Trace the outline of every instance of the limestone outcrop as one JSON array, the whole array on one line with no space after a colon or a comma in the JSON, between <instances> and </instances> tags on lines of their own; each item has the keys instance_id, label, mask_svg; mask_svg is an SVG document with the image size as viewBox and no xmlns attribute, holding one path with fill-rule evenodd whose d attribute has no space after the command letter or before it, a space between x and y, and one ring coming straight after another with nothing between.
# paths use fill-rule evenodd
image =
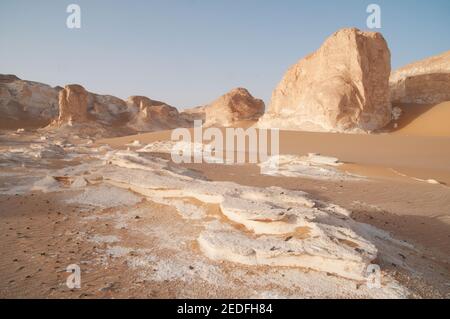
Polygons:
<instances>
[{"instance_id":1,"label":"limestone outcrop","mask_svg":"<svg viewBox=\"0 0 450 319\"><path fill-rule=\"evenodd\" d=\"M170 129L187 126L189 122L182 118L176 108L160 101L153 100L143 96L130 96L127 101L128 109L131 114L131 117L128 126L138 131L152 131Z\"/></svg>"},{"instance_id":2,"label":"limestone outcrop","mask_svg":"<svg viewBox=\"0 0 450 319\"><path fill-rule=\"evenodd\" d=\"M9 128L14 129L18 128L39 127L47 125L54 118L58 116L58 96L59 88L54 88L48 85L36 82L22 80L13 75L0 75L0 126L4 128Z\"/></svg>"},{"instance_id":3,"label":"limestone outcrop","mask_svg":"<svg viewBox=\"0 0 450 319\"><path fill-rule=\"evenodd\" d=\"M53 88L47 85L35 82L22 80L14 75L0 75L0 128L9 129L37 128L49 126L50 129L63 126L68 130L75 130L75 125L80 132L89 132L89 134L110 136L132 134L136 132L164 130L179 127L188 127L193 125L194 117L185 114L181 115L176 108L160 101L153 100L144 96L131 96L125 101L117 97L109 95L100 95L87 91L82 85L74 84Z\"/></svg>"},{"instance_id":4,"label":"limestone outcrop","mask_svg":"<svg viewBox=\"0 0 450 319\"><path fill-rule=\"evenodd\" d=\"M129 116L126 102L123 100L114 96L108 95L100 95L92 93L89 93L88 98L88 112L97 122L107 126L119 126L124 124L129 118Z\"/></svg>"},{"instance_id":5,"label":"limestone outcrop","mask_svg":"<svg viewBox=\"0 0 450 319\"><path fill-rule=\"evenodd\" d=\"M58 124L73 123L82 123L88 121L88 92L80 85L74 84L66 85L63 90L60 91L59 96L59 113Z\"/></svg>"},{"instance_id":6,"label":"limestone outcrop","mask_svg":"<svg viewBox=\"0 0 450 319\"><path fill-rule=\"evenodd\" d=\"M263 101L255 98L244 88L236 88L223 95L210 104L204 107L205 119L205 125L231 126L241 121L256 121L264 112L265 106Z\"/></svg>"},{"instance_id":7,"label":"limestone outcrop","mask_svg":"<svg viewBox=\"0 0 450 319\"><path fill-rule=\"evenodd\" d=\"M383 127L391 121L391 105L389 96L390 52L385 40L380 33L372 32L363 32L355 28L349 28L340 30L327 39L320 49L301 60L290 68L272 94L271 104L267 113L260 119L258 126L267 128L274 127L294 130L350 132L372 131Z\"/></svg>"},{"instance_id":8,"label":"limestone outcrop","mask_svg":"<svg viewBox=\"0 0 450 319\"><path fill-rule=\"evenodd\" d=\"M392 103L435 104L446 101L450 101L450 50L445 53L422 60L408 65L399 69L392 73L390 80L391 97Z\"/></svg>"},{"instance_id":9,"label":"limestone outcrop","mask_svg":"<svg viewBox=\"0 0 450 319\"><path fill-rule=\"evenodd\" d=\"M220 210L216 218L209 216L204 229L197 239L200 250L211 259L250 265L262 265L286 267L297 267L330 273L342 277L357 280L364 280L367 267L377 256L377 249L366 237L367 227L353 220L347 210L334 204L322 202L301 191L292 191L277 187L268 187L264 188L245 186L229 182L213 182L196 179L167 170L167 163L161 160L151 159L133 151L111 151L103 157L116 170L106 169L100 172L112 185L123 187L145 196L153 202L170 205L177 201L177 210L184 216L192 216L191 212L184 212L184 205L178 204L186 199L194 199L203 205L207 204L218 205ZM200 214L196 219L207 219ZM200 211L195 208L189 211Z\"/></svg>"}]
</instances>

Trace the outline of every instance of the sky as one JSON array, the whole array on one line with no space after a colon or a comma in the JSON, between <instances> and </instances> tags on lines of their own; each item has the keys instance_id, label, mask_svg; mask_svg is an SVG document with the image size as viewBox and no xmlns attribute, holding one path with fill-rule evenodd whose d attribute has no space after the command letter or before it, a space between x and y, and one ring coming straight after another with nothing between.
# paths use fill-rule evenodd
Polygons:
<instances>
[{"instance_id":1,"label":"sky","mask_svg":"<svg viewBox=\"0 0 450 319\"><path fill-rule=\"evenodd\" d=\"M133 95L144 95L170 104L180 109L207 104L233 88L245 87L255 96L269 102L271 93L287 69L301 58L317 50L326 38L341 28L354 27L368 31L366 20L369 14L365 10L370 3L377 3L381 9L381 29L377 29L386 39L391 51L393 69L424 58L450 50L450 0L313 0L159 0L69 0L0 0L0 73L16 75L23 79L46 83L54 86L75 83L81 84L91 92L114 95L123 98ZM81 9L81 29L68 29L65 23L69 14L65 11L69 4L78 4Z\"/></svg>"}]
</instances>

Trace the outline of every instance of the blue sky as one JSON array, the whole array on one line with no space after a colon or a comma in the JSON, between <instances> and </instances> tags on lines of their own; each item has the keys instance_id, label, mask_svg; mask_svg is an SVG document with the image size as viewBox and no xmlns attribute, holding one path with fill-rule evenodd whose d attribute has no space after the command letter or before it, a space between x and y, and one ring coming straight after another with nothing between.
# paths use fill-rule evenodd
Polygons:
<instances>
[{"instance_id":1,"label":"blue sky","mask_svg":"<svg viewBox=\"0 0 450 319\"><path fill-rule=\"evenodd\" d=\"M246 87L255 96L269 102L272 91L288 67L304 56L316 50L329 35L343 27L356 27L366 30L366 6L371 3L380 4L382 11L382 32L391 48L393 68L433 55L450 50L450 0L389 0L385 1L343 0L265 0L162 0L158 1L118 0L29 0L0 0L0 73L12 73L22 78L57 85L80 83L92 92L114 95L123 98L133 95L142 95L165 101L180 108L206 104L234 87ZM77 30L66 28L66 7L72 3L80 4L82 28Z\"/></svg>"}]
</instances>

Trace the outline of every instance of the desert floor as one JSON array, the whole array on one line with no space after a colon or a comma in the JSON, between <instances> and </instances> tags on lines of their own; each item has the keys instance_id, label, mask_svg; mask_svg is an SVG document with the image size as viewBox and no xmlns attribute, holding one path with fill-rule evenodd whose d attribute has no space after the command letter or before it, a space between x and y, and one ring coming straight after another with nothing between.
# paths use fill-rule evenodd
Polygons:
<instances>
[{"instance_id":1,"label":"desert floor","mask_svg":"<svg viewBox=\"0 0 450 319\"><path fill-rule=\"evenodd\" d=\"M261 175L259 165L179 164L168 163L173 172L183 172L195 179L214 182L225 181L258 188L277 186L284 189L304 191L317 199L336 204L351 211L354 220L371 225L381 233L370 238L379 251L376 261L383 271L382 289L368 289L364 283L317 271L292 267L251 266L208 259L199 249L197 239L207 221L223 219L218 206L184 197L181 209L175 204L157 202L122 184L108 182L108 174L114 175L121 171L108 166L107 153L136 148L131 143L136 140L142 145L169 140L171 132L167 131L95 141L76 136L64 138L46 130L18 133L4 131L0 137L0 234L2 241L0 248L0 297L75 298L191 298L195 297L220 298L312 298L316 297L355 298L449 298L450 289L450 134L445 124L430 119L449 119L450 103L444 103L436 107L418 108L403 118L394 132L371 135L353 135L293 132L280 132L280 154L304 155L312 152L335 157L346 164L339 167L340 172L363 176L357 179L272 176ZM66 267L71 264L81 265L81 289L69 289L66 285ZM162 151L145 154L148 159L170 160L170 156Z\"/></svg>"}]
</instances>

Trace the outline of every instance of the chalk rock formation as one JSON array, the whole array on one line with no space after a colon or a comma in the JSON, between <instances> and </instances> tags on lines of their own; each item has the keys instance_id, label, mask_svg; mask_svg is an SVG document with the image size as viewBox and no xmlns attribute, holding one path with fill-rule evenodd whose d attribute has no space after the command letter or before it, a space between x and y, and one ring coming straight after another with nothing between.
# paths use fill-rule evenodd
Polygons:
<instances>
[{"instance_id":1,"label":"chalk rock formation","mask_svg":"<svg viewBox=\"0 0 450 319\"><path fill-rule=\"evenodd\" d=\"M206 118L205 111L206 106L198 106L192 108L186 109L180 112L180 114L183 118L189 122L193 123L196 119L200 121L205 122Z\"/></svg>"},{"instance_id":2,"label":"chalk rock formation","mask_svg":"<svg viewBox=\"0 0 450 319\"><path fill-rule=\"evenodd\" d=\"M92 115L96 121L102 124L110 126L114 126L123 125L129 118L127 105L125 101L119 98L113 96L107 95L100 95L92 93L89 93L88 98L88 113Z\"/></svg>"},{"instance_id":3,"label":"chalk rock formation","mask_svg":"<svg viewBox=\"0 0 450 319\"><path fill-rule=\"evenodd\" d=\"M58 88L53 88L45 84L29 81L24 81L13 75L0 75L0 127L9 129L33 127L39 127L47 125L52 119L58 115Z\"/></svg>"},{"instance_id":4,"label":"chalk rock formation","mask_svg":"<svg viewBox=\"0 0 450 319\"><path fill-rule=\"evenodd\" d=\"M390 79L391 99L393 103L435 104L446 101L450 101L450 50L445 53L435 56L413 63L401 68L393 73Z\"/></svg>"},{"instance_id":5,"label":"chalk rock formation","mask_svg":"<svg viewBox=\"0 0 450 319\"><path fill-rule=\"evenodd\" d=\"M230 126L240 121L251 121L258 120L260 116L264 113L265 106L263 101L255 98L244 88L236 88L225 94L204 108L205 116L205 125L209 125Z\"/></svg>"},{"instance_id":6,"label":"chalk rock formation","mask_svg":"<svg viewBox=\"0 0 450 319\"><path fill-rule=\"evenodd\" d=\"M221 214L215 221L205 220L206 228L198 237L198 242L203 253L211 259L222 260L251 265L285 266L306 268L335 274L350 279L363 280L366 268L377 256L377 249L373 244L362 236L368 226L357 223L350 216L350 212L338 206L312 199L308 194L300 191L293 191L275 187L264 188L250 187L228 182L215 182L200 180L169 169L165 160L142 156L138 153L130 151L112 151L101 157L116 169L105 167L100 172L111 184L128 189L146 196L152 201L165 204L174 199L183 200L194 198L202 203L219 205Z\"/></svg>"},{"instance_id":7,"label":"chalk rock formation","mask_svg":"<svg viewBox=\"0 0 450 319\"><path fill-rule=\"evenodd\" d=\"M311 153L307 156L287 155L279 155L269 156L267 160L263 161L258 164L262 175L276 176L297 177L316 179L335 180L359 180L364 177L359 176L340 170L335 167L343 164L336 158Z\"/></svg>"},{"instance_id":8,"label":"chalk rock formation","mask_svg":"<svg viewBox=\"0 0 450 319\"><path fill-rule=\"evenodd\" d=\"M133 134L137 131L153 131L192 126L195 117L187 114L180 115L177 109L163 102L152 100L143 96L132 96L126 101L111 95L101 95L89 92L80 85L74 84L53 88L47 85L35 82L21 80L13 75L0 75L0 128L13 129L33 128L44 127L51 123L50 129L63 126L69 131L74 129L74 124L86 134L100 136L105 134L109 136ZM109 129L114 126L114 130Z\"/></svg>"},{"instance_id":9,"label":"chalk rock formation","mask_svg":"<svg viewBox=\"0 0 450 319\"><path fill-rule=\"evenodd\" d=\"M129 109L131 112L135 112L143 110L146 108L156 106L167 105L166 103L159 101L150 99L150 98L143 96L130 96L127 100L127 105Z\"/></svg>"},{"instance_id":10,"label":"chalk rock formation","mask_svg":"<svg viewBox=\"0 0 450 319\"><path fill-rule=\"evenodd\" d=\"M355 28L340 30L327 39L319 50L301 60L289 69L273 93L271 103L268 112L260 119L258 126L262 127L312 131L337 131L341 132L358 131L371 131L384 127L391 119L391 105L389 95L390 53L386 41L380 33L368 32L362 32Z\"/></svg>"},{"instance_id":11,"label":"chalk rock formation","mask_svg":"<svg viewBox=\"0 0 450 319\"><path fill-rule=\"evenodd\" d=\"M187 121L180 117L180 115L177 109L163 102L152 100L146 97L140 96L132 96L127 99L128 111L132 114L128 126L138 131L153 131L171 129L178 127L183 127L188 125Z\"/></svg>"},{"instance_id":12,"label":"chalk rock formation","mask_svg":"<svg viewBox=\"0 0 450 319\"><path fill-rule=\"evenodd\" d=\"M80 85L73 84L71 85L66 85L63 90L59 94L59 113L58 124L75 123L82 123L88 121L88 92Z\"/></svg>"}]
</instances>

